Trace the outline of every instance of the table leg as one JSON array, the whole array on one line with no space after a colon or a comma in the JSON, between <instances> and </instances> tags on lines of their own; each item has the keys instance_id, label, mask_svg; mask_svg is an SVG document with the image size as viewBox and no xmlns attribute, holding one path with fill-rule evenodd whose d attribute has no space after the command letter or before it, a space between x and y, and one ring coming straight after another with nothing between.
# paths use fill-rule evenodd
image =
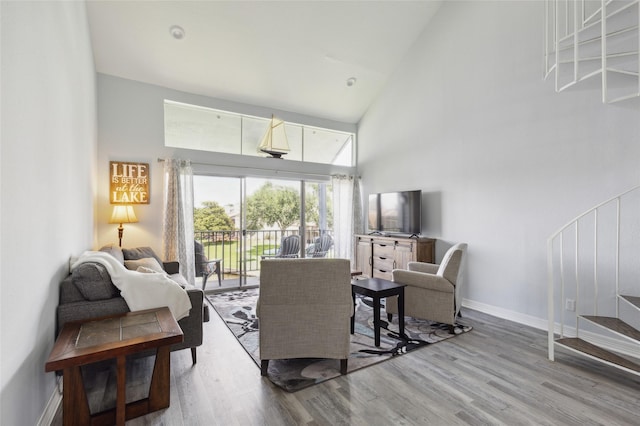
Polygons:
<instances>
[{"instance_id":1,"label":"table leg","mask_svg":"<svg viewBox=\"0 0 640 426\"><path fill-rule=\"evenodd\" d=\"M353 309L353 313L350 320L350 333L353 334L354 334L355 324L355 310L356 306L355 299L356 301L355 292L352 291Z\"/></svg>"},{"instance_id":2,"label":"table leg","mask_svg":"<svg viewBox=\"0 0 640 426\"><path fill-rule=\"evenodd\" d=\"M90 411L82 378L81 369L78 365L63 370L63 422L64 426L70 426L90 424Z\"/></svg>"},{"instance_id":3,"label":"table leg","mask_svg":"<svg viewBox=\"0 0 640 426\"><path fill-rule=\"evenodd\" d=\"M116 415L116 424L119 426L124 426L126 418L126 356L122 355L117 357L117 392Z\"/></svg>"},{"instance_id":4,"label":"table leg","mask_svg":"<svg viewBox=\"0 0 640 426\"><path fill-rule=\"evenodd\" d=\"M170 346L163 346L158 348L149 391L149 412L150 412L169 407L170 403Z\"/></svg>"},{"instance_id":5,"label":"table leg","mask_svg":"<svg viewBox=\"0 0 640 426\"><path fill-rule=\"evenodd\" d=\"M202 290L205 291L206 284L209 274L208 275L205 271L202 276Z\"/></svg>"},{"instance_id":6,"label":"table leg","mask_svg":"<svg viewBox=\"0 0 640 426\"><path fill-rule=\"evenodd\" d=\"M374 342L376 347L380 347L380 297L374 295L373 299L374 305Z\"/></svg>"},{"instance_id":7,"label":"table leg","mask_svg":"<svg viewBox=\"0 0 640 426\"><path fill-rule=\"evenodd\" d=\"M402 287L399 292L398 297L398 314L399 334L402 338L405 334L404 329L405 316L404 313L404 287Z\"/></svg>"}]
</instances>

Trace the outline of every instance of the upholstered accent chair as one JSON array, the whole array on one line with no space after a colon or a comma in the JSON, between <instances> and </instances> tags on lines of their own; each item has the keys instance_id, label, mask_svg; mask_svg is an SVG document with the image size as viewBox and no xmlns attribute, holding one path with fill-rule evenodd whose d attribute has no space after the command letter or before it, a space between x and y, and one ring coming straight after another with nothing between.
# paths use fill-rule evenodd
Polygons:
<instances>
[{"instance_id":1,"label":"upholstered accent chair","mask_svg":"<svg viewBox=\"0 0 640 426\"><path fill-rule=\"evenodd\" d=\"M467 244L458 242L445 253L441 265L418 262L408 262L408 270L397 269L392 271L393 281L407 285L405 289L405 315L417 318L431 320L450 325L451 333L460 309L460 289L462 288ZM398 313L397 304L397 297L389 297L386 303L386 310L389 318Z\"/></svg>"},{"instance_id":2,"label":"upholstered accent chair","mask_svg":"<svg viewBox=\"0 0 640 426\"><path fill-rule=\"evenodd\" d=\"M266 376L270 359L320 358L340 359L340 373L346 374L348 356L350 352L350 318L353 312L353 303L350 279L350 261L346 259L308 259L266 259L261 262L260 293L256 311L259 318L259 345L261 364L261 375Z\"/></svg>"}]
</instances>

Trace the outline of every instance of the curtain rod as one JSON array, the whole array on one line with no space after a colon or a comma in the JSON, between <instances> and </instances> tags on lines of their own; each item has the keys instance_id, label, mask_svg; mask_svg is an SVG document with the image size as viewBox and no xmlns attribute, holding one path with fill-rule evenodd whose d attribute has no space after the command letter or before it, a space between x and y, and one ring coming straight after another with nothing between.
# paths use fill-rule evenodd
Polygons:
<instances>
[{"instance_id":1,"label":"curtain rod","mask_svg":"<svg viewBox=\"0 0 640 426\"><path fill-rule=\"evenodd\" d=\"M191 164L197 165L232 168L239 169L255 170L269 172L273 172L277 174L288 174L300 176L306 176L313 177L313 176L326 179L327 177L340 176L348 176L345 174L330 174L330 175L301 172L288 171L255 167L241 166L232 166L228 165L211 163L191 162ZM166 160L163 158L158 158L156 162L163 162ZM187 160L177 159L183 161Z\"/></svg>"}]
</instances>

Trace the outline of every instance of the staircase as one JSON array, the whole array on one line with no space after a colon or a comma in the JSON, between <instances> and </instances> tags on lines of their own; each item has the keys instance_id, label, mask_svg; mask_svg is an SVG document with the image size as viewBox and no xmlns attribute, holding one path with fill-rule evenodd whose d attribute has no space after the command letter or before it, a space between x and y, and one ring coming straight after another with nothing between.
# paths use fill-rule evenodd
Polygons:
<instances>
[{"instance_id":1,"label":"staircase","mask_svg":"<svg viewBox=\"0 0 640 426\"><path fill-rule=\"evenodd\" d=\"M549 314L548 357L553 362L555 348L560 347L635 375L640 376L640 261L640 185L590 209L565 225L548 239L548 310Z\"/></svg>"},{"instance_id":2,"label":"staircase","mask_svg":"<svg viewBox=\"0 0 640 426\"><path fill-rule=\"evenodd\" d=\"M640 99L640 57L639 42L640 0L545 0L545 78L554 77L556 93L575 88L600 88L603 104Z\"/></svg>"}]
</instances>

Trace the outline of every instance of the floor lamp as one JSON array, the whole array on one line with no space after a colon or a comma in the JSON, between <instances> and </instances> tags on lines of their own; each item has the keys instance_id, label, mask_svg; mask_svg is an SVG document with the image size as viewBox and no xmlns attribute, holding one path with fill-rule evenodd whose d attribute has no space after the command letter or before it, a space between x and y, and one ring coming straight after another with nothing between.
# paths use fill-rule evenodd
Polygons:
<instances>
[{"instance_id":1,"label":"floor lamp","mask_svg":"<svg viewBox=\"0 0 640 426\"><path fill-rule=\"evenodd\" d=\"M121 245L124 227L123 229L123 223L134 223L138 222L138 220L133 209L132 205L115 205L109 223L119 223L118 231L119 243L119 247L123 246Z\"/></svg>"}]
</instances>

